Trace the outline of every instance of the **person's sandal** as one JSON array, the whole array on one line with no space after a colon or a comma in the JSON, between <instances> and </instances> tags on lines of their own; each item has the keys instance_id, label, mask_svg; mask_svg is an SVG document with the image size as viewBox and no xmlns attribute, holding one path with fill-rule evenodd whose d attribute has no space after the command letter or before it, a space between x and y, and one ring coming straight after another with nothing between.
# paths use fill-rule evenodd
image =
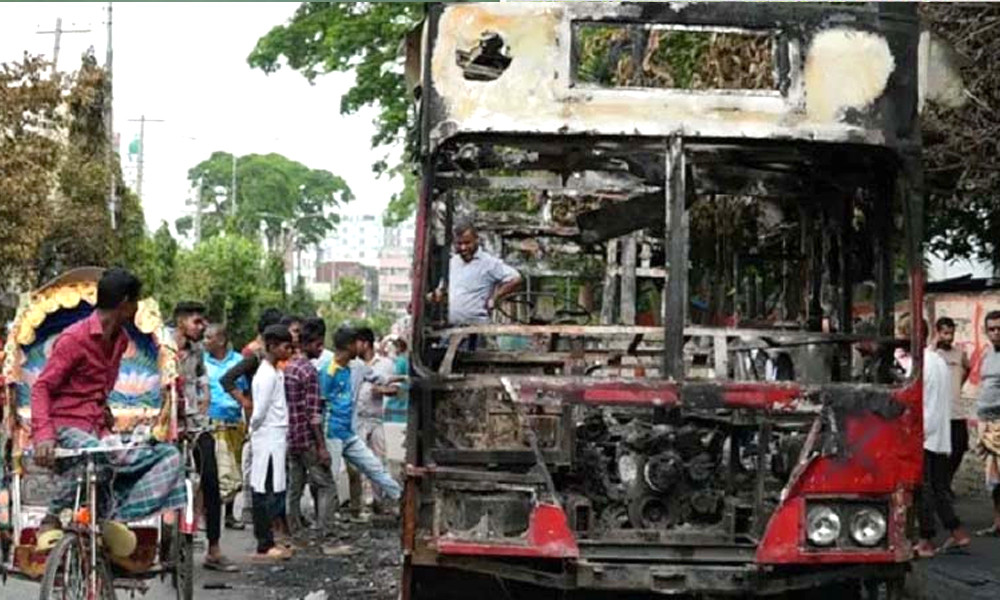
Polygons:
<instances>
[{"instance_id":1,"label":"person's sandal","mask_svg":"<svg viewBox=\"0 0 1000 600\"><path fill-rule=\"evenodd\" d=\"M953 536L949 536L936 550L937 553L958 553L966 551L972 542L969 538L957 539Z\"/></svg>"},{"instance_id":2,"label":"person's sandal","mask_svg":"<svg viewBox=\"0 0 1000 600\"><path fill-rule=\"evenodd\" d=\"M927 559L934 558L935 554L935 551L932 544L929 542L920 541L914 548L914 557L920 559Z\"/></svg>"},{"instance_id":3,"label":"person's sandal","mask_svg":"<svg viewBox=\"0 0 1000 600\"><path fill-rule=\"evenodd\" d=\"M1000 526L996 525L992 525L992 526L976 531L975 534L978 537L1000 537Z\"/></svg>"},{"instance_id":4,"label":"person's sandal","mask_svg":"<svg viewBox=\"0 0 1000 600\"><path fill-rule=\"evenodd\" d=\"M274 546L264 553L255 553L250 558L251 562L262 563L270 563L289 560L291 556L287 550L278 546Z\"/></svg>"},{"instance_id":5,"label":"person's sandal","mask_svg":"<svg viewBox=\"0 0 1000 600\"><path fill-rule=\"evenodd\" d=\"M225 556L221 556L217 558L206 557L203 563L204 569L220 572L226 572L231 573L240 571L239 567Z\"/></svg>"}]
</instances>

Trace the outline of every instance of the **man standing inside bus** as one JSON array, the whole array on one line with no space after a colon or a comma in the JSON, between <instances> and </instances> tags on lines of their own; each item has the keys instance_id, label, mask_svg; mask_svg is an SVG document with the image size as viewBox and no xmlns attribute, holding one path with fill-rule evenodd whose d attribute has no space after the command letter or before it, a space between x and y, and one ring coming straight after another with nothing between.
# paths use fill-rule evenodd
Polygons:
<instances>
[{"instance_id":1,"label":"man standing inside bus","mask_svg":"<svg viewBox=\"0 0 1000 600\"><path fill-rule=\"evenodd\" d=\"M941 520L942 524L951 534L941 547L941 550L967 547L971 541L955 512L948 487L949 461L951 450L950 428L949 377L948 367L943 358L929 347L924 353L923 376L923 408L924 436L923 485L920 492L919 513L920 538L915 550L918 558L934 557L935 551L932 541L935 535L935 516ZM923 341L926 346L928 334L928 323L924 320L922 332Z\"/></svg>"},{"instance_id":2,"label":"man standing inside bus","mask_svg":"<svg viewBox=\"0 0 1000 600\"><path fill-rule=\"evenodd\" d=\"M980 428L980 441L984 462L986 483L991 492L994 515L992 525L977 534L1000 537L1000 311L991 311L985 317L985 326L991 347L984 353L980 370L981 380L977 405L977 416Z\"/></svg>"},{"instance_id":3,"label":"man standing inside bus","mask_svg":"<svg viewBox=\"0 0 1000 600\"><path fill-rule=\"evenodd\" d=\"M499 299L520 289L523 281L518 271L480 248L478 232L472 222L464 222L454 228L454 241L455 251L449 263L447 293L441 285L427 296L428 302L437 303L448 301L448 324L453 325L463 325L489 323L491 313Z\"/></svg>"},{"instance_id":4,"label":"man standing inside bus","mask_svg":"<svg viewBox=\"0 0 1000 600\"><path fill-rule=\"evenodd\" d=\"M949 379L947 389L950 405L950 417L951 451L949 461L948 485L950 490L956 473L968 448L967 414L962 402L961 392L970 372L969 360L963 349L954 346L956 326L954 320L948 317L942 317L936 321L936 352L943 358L949 369Z\"/></svg>"}]
</instances>

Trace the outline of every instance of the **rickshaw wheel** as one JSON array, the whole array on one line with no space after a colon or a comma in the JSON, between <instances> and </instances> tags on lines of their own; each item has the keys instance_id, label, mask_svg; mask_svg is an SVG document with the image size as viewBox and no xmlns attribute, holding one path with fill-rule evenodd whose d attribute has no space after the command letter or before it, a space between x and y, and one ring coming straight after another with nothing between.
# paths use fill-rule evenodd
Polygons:
<instances>
[{"instance_id":1,"label":"rickshaw wheel","mask_svg":"<svg viewBox=\"0 0 1000 600\"><path fill-rule=\"evenodd\" d=\"M58 598L65 600L88 600L87 575L88 569L86 565L87 549L81 538L76 533L66 532L47 556L45 570L41 583L40 600L48 600ZM98 580L98 600L115 600L115 595L112 578L107 563L99 553L97 560Z\"/></svg>"},{"instance_id":2,"label":"rickshaw wheel","mask_svg":"<svg viewBox=\"0 0 1000 600\"><path fill-rule=\"evenodd\" d=\"M181 533L180 527L174 526L173 531L173 541L171 545L172 583L176 591L177 600L194 600L194 558L193 535Z\"/></svg>"}]
</instances>

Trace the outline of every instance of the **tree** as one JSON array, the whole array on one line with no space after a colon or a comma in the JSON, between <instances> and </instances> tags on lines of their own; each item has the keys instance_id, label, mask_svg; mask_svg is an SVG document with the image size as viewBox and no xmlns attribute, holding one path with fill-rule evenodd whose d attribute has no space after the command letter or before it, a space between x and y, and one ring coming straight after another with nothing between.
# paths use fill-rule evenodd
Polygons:
<instances>
[{"instance_id":1,"label":"tree","mask_svg":"<svg viewBox=\"0 0 1000 600\"><path fill-rule=\"evenodd\" d=\"M324 3L305 2L301 4L287 24L277 26L259 40L248 58L249 65L269 73L277 71L283 63L300 72L311 82L319 75L335 71L356 73L355 83L341 99L340 113L352 114L364 106L377 106L380 111L371 145L380 146L402 141L410 121L410 104L403 75L403 59L398 48L408 32L422 19L424 7L418 3L346 2ZM376 167L381 172L385 167L384 163Z\"/></svg>"},{"instance_id":2,"label":"tree","mask_svg":"<svg viewBox=\"0 0 1000 600\"><path fill-rule=\"evenodd\" d=\"M35 261L35 285L39 284L70 268L89 265L100 266L120 265L134 268L140 259L142 243L145 237L145 223L140 199L124 185L117 159L113 162L114 176L117 181L116 214L117 226L113 231L107 198L109 177L107 158L108 141L104 116L106 92L106 75L91 51L83 55L81 69L71 77L71 90L66 98L65 143L58 172L58 185L49 200L49 213L44 220L48 227Z\"/></svg>"},{"instance_id":3,"label":"tree","mask_svg":"<svg viewBox=\"0 0 1000 600\"><path fill-rule=\"evenodd\" d=\"M361 279L352 277L341 277L338 282L336 287L331 293L329 302L320 308L320 314L334 329L345 324L353 324L361 319L365 303L364 290L364 284Z\"/></svg>"},{"instance_id":4,"label":"tree","mask_svg":"<svg viewBox=\"0 0 1000 600\"><path fill-rule=\"evenodd\" d=\"M155 297L164 313L169 313L176 302L176 278L179 247L177 242L173 237L166 222L162 222L160 226L152 236L142 236L139 248L139 255L136 261L130 266L143 283L144 294Z\"/></svg>"},{"instance_id":5,"label":"tree","mask_svg":"<svg viewBox=\"0 0 1000 600\"><path fill-rule=\"evenodd\" d=\"M948 3L935 3L921 8L932 29L950 43L959 54L972 60L963 72L967 103L959 110L928 104L923 117L925 183L927 195L925 236L931 248L945 258L978 258L992 262L995 270L1000 267L1000 165L996 144L1000 131L1000 121L995 117L1000 110L1000 75L994 66L1000 58L1000 38L995 27L1000 20L1000 7L993 5L966 6Z\"/></svg>"},{"instance_id":6,"label":"tree","mask_svg":"<svg viewBox=\"0 0 1000 600\"><path fill-rule=\"evenodd\" d=\"M21 291L26 284L33 283L34 259L45 236L51 212L50 196L57 183L55 175L62 153L59 131L64 121L59 112L63 85L61 77L45 78L49 66L40 58L25 54L21 62L0 64L0 292Z\"/></svg>"},{"instance_id":7,"label":"tree","mask_svg":"<svg viewBox=\"0 0 1000 600\"><path fill-rule=\"evenodd\" d=\"M246 341L255 336L256 317L262 307L274 304L275 297L258 280L265 262L265 254L258 244L241 236L223 235L202 241L191 250L182 252L177 257L175 286L177 300L200 300L206 304L209 320L227 323L231 338L236 342Z\"/></svg>"},{"instance_id":8,"label":"tree","mask_svg":"<svg viewBox=\"0 0 1000 600\"><path fill-rule=\"evenodd\" d=\"M336 225L339 217L331 211L354 198L348 184L340 177L324 170L315 170L278 154L242 156L237 159L237 198L235 219L231 219L232 154L215 151L210 157L189 170L189 179L201 196L201 239L212 237L227 229L248 237L256 237L263 230L269 251L282 256L287 248L301 249L320 242ZM188 216L177 220L178 232L188 234L194 226L193 217Z\"/></svg>"},{"instance_id":9,"label":"tree","mask_svg":"<svg viewBox=\"0 0 1000 600\"><path fill-rule=\"evenodd\" d=\"M404 174L404 189L392 198L385 217L388 226L409 218L416 205L412 182L405 179L407 163L415 156L415 120L403 72L403 60L400 49L407 33L423 19L424 7L418 3L349 2L323 3L304 2L286 25L277 26L259 40L248 58L250 66L272 74L284 64L300 72L312 83L319 75L331 72L355 72L355 83L341 99L340 114L351 114L366 106L378 106L379 114L375 121L376 131L370 142L374 148L406 142L403 165L390 166L384 158L372 166L377 174Z\"/></svg>"},{"instance_id":10,"label":"tree","mask_svg":"<svg viewBox=\"0 0 1000 600\"><path fill-rule=\"evenodd\" d=\"M288 299L286 310L289 314L296 315L306 318L315 317L318 313L318 304L306 287L303 277L299 277L296 282Z\"/></svg>"}]
</instances>

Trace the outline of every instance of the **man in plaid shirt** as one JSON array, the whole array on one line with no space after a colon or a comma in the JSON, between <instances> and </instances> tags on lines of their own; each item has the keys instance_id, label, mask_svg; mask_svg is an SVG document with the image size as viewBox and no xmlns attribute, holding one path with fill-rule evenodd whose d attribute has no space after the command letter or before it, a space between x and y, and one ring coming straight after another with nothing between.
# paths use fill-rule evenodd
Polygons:
<instances>
[{"instance_id":1,"label":"man in plaid shirt","mask_svg":"<svg viewBox=\"0 0 1000 600\"><path fill-rule=\"evenodd\" d=\"M319 357L323 351L326 328L322 319L312 318L303 322L299 340L301 350L286 366L284 372L286 397L288 413L288 471L289 475L288 506L289 525L294 531L302 530L301 499L305 485L309 483L318 494L319 530L325 534L330 524L330 496L335 488L330 467L331 459L326 447L323 432L323 407L319 392L318 373L311 360Z\"/></svg>"}]
</instances>

